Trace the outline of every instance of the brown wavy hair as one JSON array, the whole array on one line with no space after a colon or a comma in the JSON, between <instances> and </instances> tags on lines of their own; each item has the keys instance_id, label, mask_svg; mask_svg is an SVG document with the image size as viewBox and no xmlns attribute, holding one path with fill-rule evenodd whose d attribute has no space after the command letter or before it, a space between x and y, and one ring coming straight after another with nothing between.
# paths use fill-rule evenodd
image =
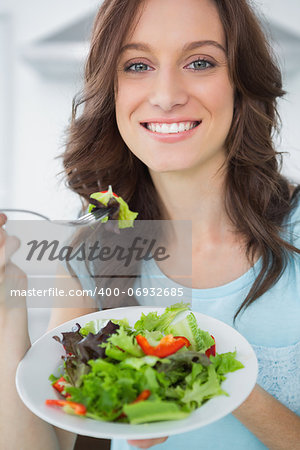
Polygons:
<instances>
[{"instance_id":1,"label":"brown wavy hair","mask_svg":"<svg viewBox=\"0 0 300 450\"><path fill-rule=\"evenodd\" d=\"M280 70L258 19L246 0L212 0L217 8L226 35L229 75L235 88L235 106L232 124L226 142L227 157L226 161L225 202L226 211L236 228L246 239L246 256L253 265L255 254L261 255L262 264L261 270L235 316L272 287L284 272L290 252L300 254L300 250L281 238L280 233L283 229L283 221L296 203L291 201L288 181L280 174L281 154L275 151L272 140L274 132L278 130L279 118L276 107L276 100L284 95ZM163 208L147 168L127 147L120 135L116 124L114 94L116 83L116 69L121 48L129 30L133 30L142 12L143 0L105 0L96 17L92 33L90 50L85 69L85 82L83 92L73 101L73 112L64 159L64 165L68 186L87 201L91 193L113 186L114 190L127 201L131 209L138 212L141 220L158 220L163 218Z\"/></svg>"}]
</instances>

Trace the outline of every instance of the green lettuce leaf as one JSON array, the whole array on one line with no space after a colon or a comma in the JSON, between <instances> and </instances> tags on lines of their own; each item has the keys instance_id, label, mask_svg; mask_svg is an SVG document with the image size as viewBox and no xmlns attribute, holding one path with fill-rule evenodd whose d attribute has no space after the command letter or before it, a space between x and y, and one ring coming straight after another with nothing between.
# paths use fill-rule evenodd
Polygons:
<instances>
[{"instance_id":1,"label":"green lettuce leaf","mask_svg":"<svg viewBox=\"0 0 300 450\"><path fill-rule=\"evenodd\" d=\"M127 364L116 364L105 359L91 360L89 364L91 368L90 372L86 375L82 375L82 384L80 388L72 387L65 388L71 395L70 400L84 404L88 410L89 416L103 420L113 420L119 416L123 410L124 404L128 404L134 401L143 390L150 389L152 398L160 398L163 394L168 383L165 379L164 374L159 374L154 368L147 364L145 358L140 358L145 360L143 365ZM152 359L148 361L153 364L155 360Z\"/></svg>"},{"instance_id":2,"label":"green lettuce leaf","mask_svg":"<svg viewBox=\"0 0 300 450\"><path fill-rule=\"evenodd\" d=\"M152 331L158 330L164 333L171 323L179 313L183 312L189 309L189 305L182 302L181 303L177 303L166 308L165 312L161 316L156 312L151 312L146 315L142 312L141 318L136 322L134 326L135 330L140 331L145 331L143 330Z\"/></svg>"},{"instance_id":3,"label":"green lettuce leaf","mask_svg":"<svg viewBox=\"0 0 300 450\"><path fill-rule=\"evenodd\" d=\"M98 192L91 194L90 198L96 200L105 206L107 206L109 202L117 203L118 204L117 213L117 217L113 216L111 217L109 216L101 220L103 223L107 222L109 218L118 220L118 225L120 229L124 228L133 227L133 223L139 213L133 212L129 209L128 205L121 197L114 195L111 185L109 188L107 192ZM90 203L89 208L90 213L96 206Z\"/></svg>"},{"instance_id":4,"label":"green lettuce leaf","mask_svg":"<svg viewBox=\"0 0 300 450\"><path fill-rule=\"evenodd\" d=\"M96 334L102 329L105 322L107 322L107 320L103 319L97 319L86 323L79 331L81 335L85 337L86 336L90 333ZM115 321L113 321L111 322L115 323Z\"/></svg>"},{"instance_id":5,"label":"green lettuce leaf","mask_svg":"<svg viewBox=\"0 0 300 450\"><path fill-rule=\"evenodd\" d=\"M51 374L48 378L48 380L51 382L52 386L55 382L56 384L56 381L60 379L62 375L58 376L56 376L53 374Z\"/></svg>"},{"instance_id":6,"label":"green lettuce leaf","mask_svg":"<svg viewBox=\"0 0 300 450\"><path fill-rule=\"evenodd\" d=\"M105 355L109 358L113 360L120 361L122 361L126 359L131 356L128 352L124 351L117 347L113 345L109 342L108 342L102 347L104 347Z\"/></svg>"},{"instance_id":7,"label":"green lettuce leaf","mask_svg":"<svg viewBox=\"0 0 300 450\"><path fill-rule=\"evenodd\" d=\"M146 365L153 367L157 362L161 359L155 356L144 356L139 358L133 357L128 357L125 359L120 363L120 367L132 368L136 370L140 370L140 368Z\"/></svg>"},{"instance_id":8,"label":"green lettuce leaf","mask_svg":"<svg viewBox=\"0 0 300 450\"><path fill-rule=\"evenodd\" d=\"M163 337L164 335L159 330L151 331L145 330L143 333L150 345L154 347L158 345L160 341Z\"/></svg>"},{"instance_id":9,"label":"green lettuce leaf","mask_svg":"<svg viewBox=\"0 0 300 450\"><path fill-rule=\"evenodd\" d=\"M207 367L208 378L207 381L203 383L201 379L196 378L191 387L186 388L183 396L181 401L188 404L195 403L198 408L204 401L216 396L221 395L228 395L221 387L219 378L217 374L213 365Z\"/></svg>"},{"instance_id":10,"label":"green lettuce leaf","mask_svg":"<svg viewBox=\"0 0 300 450\"><path fill-rule=\"evenodd\" d=\"M219 375L223 375L230 372L233 372L242 368L244 368L244 366L241 362L236 359L236 352L229 352L221 354L216 354L216 356L210 356L210 360Z\"/></svg>"},{"instance_id":11,"label":"green lettuce leaf","mask_svg":"<svg viewBox=\"0 0 300 450\"><path fill-rule=\"evenodd\" d=\"M114 324L118 324L118 325L123 327L126 331L131 332L132 332L132 328L130 326L128 322L128 319L126 318L122 319L111 319L111 320Z\"/></svg>"},{"instance_id":12,"label":"green lettuce leaf","mask_svg":"<svg viewBox=\"0 0 300 450\"><path fill-rule=\"evenodd\" d=\"M125 405L123 409L124 413L129 417L130 423L137 424L153 422L165 420L175 420L182 419L188 416L190 414L188 412L184 412L176 403L167 401L161 401L159 400L153 401L148 400L129 405Z\"/></svg>"},{"instance_id":13,"label":"green lettuce leaf","mask_svg":"<svg viewBox=\"0 0 300 450\"><path fill-rule=\"evenodd\" d=\"M144 354L142 350L136 341L134 334L129 334L123 326L119 326L121 327L113 334L107 339L107 342L117 347L132 356L139 357L144 356Z\"/></svg>"},{"instance_id":14,"label":"green lettuce leaf","mask_svg":"<svg viewBox=\"0 0 300 450\"><path fill-rule=\"evenodd\" d=\"M214 345L214 341L208 332L201 330L198 326L197 321L193 313L190 313L182 320L174 324L172 322L166 330L165 329L166 334L172 334L175 336L182 336L186 337L189 341L191 345L188 349L196 351L204 352L213 345Z\"/></svg>"}]
</instances>

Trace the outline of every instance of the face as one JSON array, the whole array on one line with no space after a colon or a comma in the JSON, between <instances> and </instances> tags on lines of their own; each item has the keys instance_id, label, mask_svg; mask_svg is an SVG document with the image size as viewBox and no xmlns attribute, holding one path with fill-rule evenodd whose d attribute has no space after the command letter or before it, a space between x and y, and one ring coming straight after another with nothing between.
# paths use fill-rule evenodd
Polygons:
<instances>
[{"instance_id":1,"label":"face","mask_svg":"<svg viewBox=\"0 0 300 450\"><path fill-rule=\"evenodd\" d=\"M212 0L146 0L142 14L134 31L124 43L119 61L115 99L117 124L121 135L130 150L154 172L163 172L189 170L213 163L219 165L224 161L225 155L224 145L232 121L234 101L234 89L229 80L226 52L226 40L216 7Z\"/></svg>"}]
</instances>

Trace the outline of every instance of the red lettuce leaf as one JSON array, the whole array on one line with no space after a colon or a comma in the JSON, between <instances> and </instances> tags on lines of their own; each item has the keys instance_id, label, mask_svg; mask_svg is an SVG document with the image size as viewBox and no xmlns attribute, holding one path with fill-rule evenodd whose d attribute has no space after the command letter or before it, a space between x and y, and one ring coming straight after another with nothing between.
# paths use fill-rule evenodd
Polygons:
<instances>
[{"instance_id":1,"label":"red lettuce leaf","mask_svg":"<svg viewBox=\"0 0 300 450\"><path fill-rule=\"evenodd\" d=\"M105 358L105 348L98 346L107 341L108 338L119 329L119 325L113 323L113 322L109 321L105 327L100 330L97 334L90 333L83 339L78 343L77 342L77 347L80 354L80 360L85 363L92 359Z\"/></svg>"}]
</instances>

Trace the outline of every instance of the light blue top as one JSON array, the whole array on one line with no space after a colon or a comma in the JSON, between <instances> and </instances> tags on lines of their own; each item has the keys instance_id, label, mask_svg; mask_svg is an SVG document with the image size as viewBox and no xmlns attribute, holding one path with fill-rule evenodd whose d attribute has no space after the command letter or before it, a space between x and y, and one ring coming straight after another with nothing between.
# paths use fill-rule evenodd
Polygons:
<instances>
[{"instance_id":1,"label":"light blue top","mask_svg":"<svg viewBox=\"0 0 300 450\"><path fill-rule=\"evenodd\" d=\"M233 326L233 316L247 294L261 266L261 259L246 273L237 279L222 286L208 289L194 289L184 288L184 294L181 299L191 303L192 310L209 315L221 320L234 327L251 343L257 355L259 366L258 384L293 411L300 416L300 254L290 258L287 267L278 282L267 292L247 308L237 319ZM187 447L191 450L209 449L238 450L267 449L264 445L243 425L231 414L217 422L195 431L169 437L165 443L158 446L159 450L181 450ZM152 260L144 266L142 278L138 279L136 287L182 287L165 276ZM300 200L298 195L297 204L295 208L286 220L286 229L283 237L298 248L300 247ZM157 298L156 303L153 297L138 297L140 305L166 306L175 302L173 297ZM122 450L135 449L124 440L112 440L112 450Z\"/></svg>"}]
</instances>

